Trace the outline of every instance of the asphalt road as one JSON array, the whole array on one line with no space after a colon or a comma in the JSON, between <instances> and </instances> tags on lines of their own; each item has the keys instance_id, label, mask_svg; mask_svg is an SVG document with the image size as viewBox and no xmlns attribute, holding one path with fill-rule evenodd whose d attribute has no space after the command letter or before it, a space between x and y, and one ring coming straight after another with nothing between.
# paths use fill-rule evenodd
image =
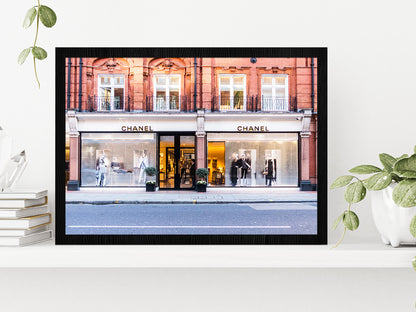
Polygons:
<instances>
[{"instance_id":1,"label":"asphalt road","mask_svg":"<svg viewBox=\"0 0 416 312\"><path fill-rule=\"evenodd\" d=\"M125 234L190 234L194 235L199 234L223 235L232 234L317 234L317 207L316 203L258 203L254 204L118 204L106 205L66 204L66 234L112 234L116 235Z\"/></svg>"}]
</instances>

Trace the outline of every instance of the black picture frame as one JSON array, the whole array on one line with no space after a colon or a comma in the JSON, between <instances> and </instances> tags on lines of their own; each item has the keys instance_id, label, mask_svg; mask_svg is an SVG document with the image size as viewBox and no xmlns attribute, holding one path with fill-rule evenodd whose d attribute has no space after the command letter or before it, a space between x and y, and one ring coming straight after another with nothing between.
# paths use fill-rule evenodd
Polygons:
<instances>
[{"instance_id":1,"label":"black picture frame","mask_svg":"<svg viewBox=\"0 0 416 312\"><path fill-rule=\"evenodd\" d=\"M246 245L295 244L309 245L314 244L327 244L327 47L302 47L292 48L288 47L264 48L215 48L211 47L203 48L144 48L126 47L122 48L100 47L91 48L85 47L72 48L58 47L56 51L56 184L56 244L62 245L69 244L94 245L109 244L158 244L162 245L183 244L198 244L202 245L213 244L217 245L230 244ZM318 63L317 72L318 106L319 110L317 128L319 135L317 147L317 181L317 209L318 213L317 222L317 234L309 235L69 235L65 234L66 224L66 209L65 198L66 194L65 179L66 166L65 155L66 108L64 104L66 100L66 67L65 60L69 57L73 58L88 57L188 57L249 57L253 63L256 58L266 57L281 58L302 57L316 58Z\"/></svg>"}]
</instances>

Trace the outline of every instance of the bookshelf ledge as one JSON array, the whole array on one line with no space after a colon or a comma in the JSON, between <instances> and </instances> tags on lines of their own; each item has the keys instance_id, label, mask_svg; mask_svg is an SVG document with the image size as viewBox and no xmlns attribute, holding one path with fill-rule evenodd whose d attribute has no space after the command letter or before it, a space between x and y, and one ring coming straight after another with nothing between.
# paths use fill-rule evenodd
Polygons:
<instances>
[{"instance_id":1,"label":"bookshelf ledge","mask_svg":"<svg viewBox=\"0 0 416 312\"><path fill-rule=\"evenodd\" d=\"M154 246L128 245L85 246L77 245L56 246L51 241L25 247L0 247L0 268L392 268L411 268L411 260L416 254L416 248L408 247L394 248L380 244L366 245L351 245L345 244L332 251L328 245L320 246L182 246Z\"/></svg>"}]
</instances>

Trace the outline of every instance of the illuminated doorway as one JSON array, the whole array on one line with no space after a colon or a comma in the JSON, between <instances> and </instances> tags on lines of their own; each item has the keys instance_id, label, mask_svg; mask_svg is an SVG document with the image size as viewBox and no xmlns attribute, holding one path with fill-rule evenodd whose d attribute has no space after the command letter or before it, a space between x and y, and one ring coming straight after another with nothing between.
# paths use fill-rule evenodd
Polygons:
<instances>
[{"instance_id":1,"label":"illuminated doorway","mask_svg":"<svg viewBox=\"0 0 416 312\"><path fill-rule=\"evenodd\" d=\"M177 134L175 135L161 135L159 142L159 155L160 159L159 164L159 185L160 189L193 189L195 186L195 135L187 135Z\"/></svg>"}]
</instances>

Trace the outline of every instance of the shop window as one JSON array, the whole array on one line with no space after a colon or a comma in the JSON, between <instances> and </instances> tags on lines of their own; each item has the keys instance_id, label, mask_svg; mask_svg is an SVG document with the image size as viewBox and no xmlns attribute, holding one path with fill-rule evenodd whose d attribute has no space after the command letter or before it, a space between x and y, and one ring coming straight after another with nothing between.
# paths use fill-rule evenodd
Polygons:
<instances>
[{"instance_id":1,"label":"shop window","mask_svg":"<svg viewBox=\"0 0 416 312\"><path fill-rule=\"evenodd\" d=\"M224 111L233 110L246 110L246 79L245 75L240 74L236 75L226 74L219 74L219 96L220 110Z\"/></svg>"},{"instance_id":2,"label":"shop window","mask_svg":"<svg viewBox=\"0 0 416 312\"><path fill-rule=\"evenodd\" d=\"M250 134L230 133L209 133L207 136L208 141L207 160L209 171L209 182L211 186L261 187L270 186L285 186L298 187L298 139L297 134L287 133ZM268 174L264 174L266 170Z\"/></svg>"},{"instance_id":3,"label":"shop window","mask_svg":"<svg viewBox=\"0 0 416 312\"><path fill-rule=\"evenodd\" d=\"M81 133L81 186L144 186L146 181L145 168L149 166L156 166L156 135L152 133Z\"/></svg>"},{"instance_id":4,"label":"shop window","mask_svg":"<svg viewBox=\"0 0 416 312\"><path fill-rule=\"evenodd\" d=\"M180 75L154 75L154 111L180 111Z\"/></svg>"},{"instance_id":5,"label":"shop window","mask_svg":"<svg viewBox=\"0 0 416 312\"><path fill-rule=\"evenodd\" d=\"M284 74L278 74L274 75L262 75L262 111L289 111L288 81L288 75Z\"/></svg>"},{"instance_id":6,"label":"shop window","mask_svg":"<svg viewBox=\"0 0 416 312\"><path fill-rule=\"evenodd\" d=\"M122 111L125 109L124 92L124 75L99 75L98 84L98 95L96 99L97 110L102 111Z\"/></svg>"}]
</instances>

